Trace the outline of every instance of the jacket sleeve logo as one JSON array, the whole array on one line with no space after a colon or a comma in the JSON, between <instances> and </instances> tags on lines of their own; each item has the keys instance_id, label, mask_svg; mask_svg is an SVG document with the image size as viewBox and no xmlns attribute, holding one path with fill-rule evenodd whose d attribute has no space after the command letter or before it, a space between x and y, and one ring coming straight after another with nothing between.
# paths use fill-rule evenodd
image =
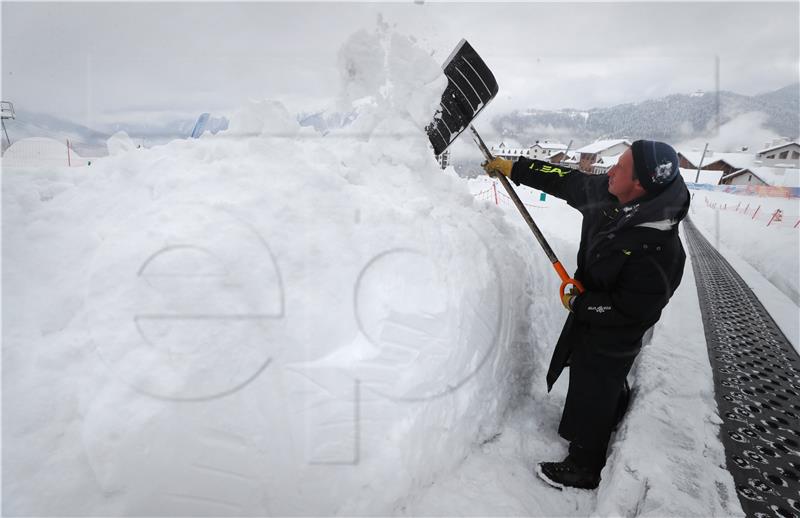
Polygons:
<instances>
[{"instance_id":1,"label":"jacket sleeve logo","mask_svg":"<svg viewBox=\"0 0 800 518\"><path fill-rule=\"evenodd\" d=\"M613 308L610 306L589 306L586 310L597 312L595 313L601 314L607 311L609 311Z\"/></svg>"},{"instance_id":2,"label":"jacket sleeve logo","mask_svg":"<svg viewBox=\"0 0 800 518\"><path fill-rule=\"evenodd\" d=\"M558 167L547 164L544 164L537 168L537 163L532 163L530 169L543 173L548 174L557 174L560 178L566 175L571 171L562 169Z\"/></svg>"}]
</instances>

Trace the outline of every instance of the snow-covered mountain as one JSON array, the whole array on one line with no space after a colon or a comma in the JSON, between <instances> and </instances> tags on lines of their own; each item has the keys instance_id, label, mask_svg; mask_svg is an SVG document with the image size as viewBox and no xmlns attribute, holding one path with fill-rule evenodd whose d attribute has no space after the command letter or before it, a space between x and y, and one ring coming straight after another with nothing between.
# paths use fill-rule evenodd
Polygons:
<instances>
[{"instance_id":1,"label":"snow-covered mountain","mask_svg":"<svg viewBox=\"0 0 800 518\"><path fill-rule=\"evenodd\" d=\"M763 114L764 128L784 137L797 138L800 134L800 82L774 91L752 96L722 91L718 97L713 93L676 94L654 100L586 110L564 109L555 111L532 109L515 111L497 116L491 122L496 134L522 143L532 142L545 136L573 142L573 149L600 138L652 138L676 143L700 137L713 130L716 124L724 125L742 114L756 112ZM105 144L110 135L123 130L134 139L149 145L162 144L178 138L188 138L194 127L197 118L176 119L163 122L120 122L92 128L46 114L17 109L17 119L6 122L11 142L28 137L47 137L62 141L69 138L74 149L84 156L101 156L106 154ZM312 127L322 135L350 125L359 117L358 108L348 111L323 111L297 113L296 118L300 125ZM211 116L205 129L213 134L228 128L229 119Z\"/></svg>"},{"instance_id":2,"label":"snow-covered mountain","mask_svg":"<svg viewBox=\"0 0 800 518\"><path fill-rule=\"evenodd\" d=\"M120 131L124 131L134 138L144 139L149 145L162 144L178 138L189 138L197 121L197 117L177 119L164 122L120 122L104 126L110 134ZM214 134L228 128L229 121L225 116L219 117L210 116L205 125L205 130Z\"/></svg>"},{"instance_id":3,"label":"snow-covered mountain","mask_svg":"<svg viewBox=\"0 0 800 518\"><path fill-rule=\"evenodd\" d=\"M136 141L141 141L149 145L162 144L178 138L189 138L197 119L193 118L177 119L165 122L142 123L122 121L93 128L48 114L34 112L23 109L16 109L16 118L5 121L9 137L12 142L32 137L47 137L63 142L68 138L73 149L83 156L103 156L107 154L106 143L111 135L119 131L124 131ZM229 120L225 117L212 117L207 120L205 130L214 134L228 128Z\"/></svg>"},{"instance_id":4,"label":"snow-covered mountain","mask_svg":"<svg viewBox=\"0 0 800 518\"><path fill-rule=\"evenodd\" d=\"M545 135L565 140L574 139L577 146L602 138L650 138L678 142L701 136L714 128L717 124L722 125L745 113L759 112L764 114L764 128L786 137L797 138L800 133L800 107L798 103L800 96L800 82L772 92L751 96L721 90L718 97L714 92L670 95L662 98L640 102L586 110L563 109L555 111L531 109L516 111L495 117L491 122L500 136L513 136L517 141L532 142Z\"/></svg>"}]
</instances>

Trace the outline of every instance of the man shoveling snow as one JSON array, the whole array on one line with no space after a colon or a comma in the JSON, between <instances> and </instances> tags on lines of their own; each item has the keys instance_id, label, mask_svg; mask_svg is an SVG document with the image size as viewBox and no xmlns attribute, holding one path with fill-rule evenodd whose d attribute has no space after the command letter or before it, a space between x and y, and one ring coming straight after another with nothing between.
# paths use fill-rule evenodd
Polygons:
<instances>
[{"instance_id":1,"label":"man shoveling snow","mask_svg":"<svg viewBox=\"0 0 800 518\"><path fill-rule=\"evenodd\" d=\"M549 391L565 366L570 366L568 391L558 433L570 442L569 453L564 461L540 463L536 472L547 482L557 487L597 488L604 465L610 434L625 412L629 397L626 377L641 347L643 334L660 319L661 312L680 283L686 257L678 233L678 224L687 214L690 199L688 191L678 172L678 157L673 147L661 142L638 140L628 149L606 175L591 175L544 162L520 157L516 162L497 157L483 164L487 172L507 176L518 185L522 183L563 199L584 215L575 277L586 291L572 290L562 296L562 303L570 312L553 354L547 376Z\"/></svg>"}]
</instances>

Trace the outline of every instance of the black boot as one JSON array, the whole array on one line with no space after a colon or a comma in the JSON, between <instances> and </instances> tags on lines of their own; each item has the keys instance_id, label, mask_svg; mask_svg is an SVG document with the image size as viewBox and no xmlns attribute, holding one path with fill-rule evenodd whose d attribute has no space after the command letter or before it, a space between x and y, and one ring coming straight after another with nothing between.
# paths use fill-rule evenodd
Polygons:
<instances>
[{"instance_id":1,"label":"black boot","mask_svg":"<svg viewBox=\"0 0 800 518\"><path fill-rule=\"evenodd\" d=\"M585 489L594 489L598 487L600 479L598 470L578 465L568 456L563 462L546 462L538 464L536 471L539 477L552 486L561 489L565 487L569 487Z\"/></svg>"}]
</instances>

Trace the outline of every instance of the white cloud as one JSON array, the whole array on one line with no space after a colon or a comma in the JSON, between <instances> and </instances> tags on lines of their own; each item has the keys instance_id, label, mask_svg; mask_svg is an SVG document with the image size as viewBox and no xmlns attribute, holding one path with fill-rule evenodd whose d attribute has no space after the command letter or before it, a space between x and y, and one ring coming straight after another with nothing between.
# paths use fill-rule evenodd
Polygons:
<instances>
[{"instance_id":1,"label":"white cloud","mask_svg":"<svg viewBox=\"0 0 800 518\"><path fill-rule=\"evenodd\" d=\"M718 131L708 128L706 135L677 144L677 149L695 149L702 150L706 142L709 144L709 149L720 152L732 152L739 151L744 147L748 147L750 151L756 151L764 148L767 143L780 138L776 133L763 127L768 115L761 112L748 112L740 115L720 126Z\"/></svg>"},{"instance_id":2,"label":"white cloud","mask_svg":"<svg viewBox=\"0 0 800 518\"><path fill-rule=\"evenodd\" d=\"M719 55L721 88L746 94L773 90L797 80L800 57L799 3L789 3L613 3L333 3L321 4L252 2L238 3L168 3L140 2L38 3L2 2L2 86L4 98L26 108L85 121L134 106L194 112L235 109L250 99L278 99L292 110L307 103L316 108L331 102L339 93L340 84L336 53L348 36L361 28L374 28L379 14L399 32L410 35L442 61L462 37L466 37L490 65L500 84L500 95L487 109L486 118L510 109L541 108L547 109L600 107L665 95L714 89L714 58Z\"/></svg>"}]
</instances>

